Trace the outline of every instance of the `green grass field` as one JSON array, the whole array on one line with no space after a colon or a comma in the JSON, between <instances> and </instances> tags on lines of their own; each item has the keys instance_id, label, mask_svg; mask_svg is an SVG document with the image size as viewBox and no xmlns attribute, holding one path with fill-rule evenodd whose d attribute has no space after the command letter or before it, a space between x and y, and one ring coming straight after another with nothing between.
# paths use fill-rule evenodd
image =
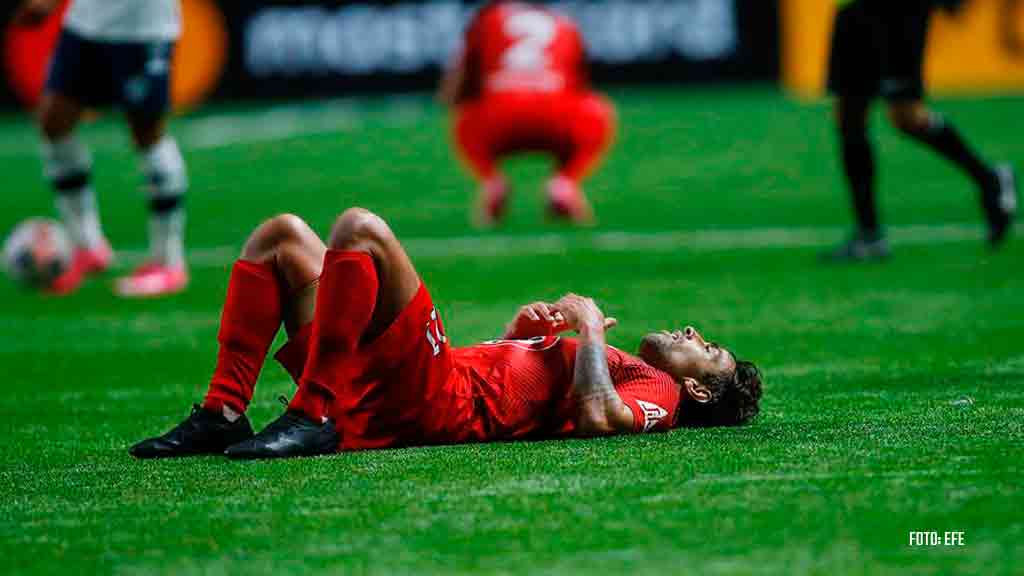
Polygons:
<instances>
[{"instance_id":1,"label":"green grass field","mask_svg":"<svg viewBox=\"0 0 1024 576\"><path fill-rule=\"evenodd\" d=\"M1024 425L1024 238L991 255L984 247L975 196L966 178L878 122L882 206L893 235L895 255L887 264L840 268L817 264L816 253L842 238L850 220L826 106L795 103L767 90L619 92L620 142L587 187L602 222L594 231L579 231L541 219L544 161L527 159L509 164L517 186L508 224L501 230L479 234L466 224L472 185L448 148L445 117L425 99L313 105L295 109L217 108L175 122L191 172L189 241L194 254L190 291L159 302L126 302L111 297L108 280L94 281L70 299L43 298L0 282L0 422L0 552L4 573L292 573L316 569L348 574L865 573L1018 573L1024 565ZM456 345L494 337L520 303L572 291L593 295L619 322L610 343L632 350L646 330L691 323L763 366L767 381L762 415L752 426L623 438L385 450L298 461L236 463L214 458L137 463L126 454L128 444L173 426L202 395L214 361L217 324L231 259L249 229L273 212L294 211L324 231L339 210L357 203L389 218L429 284ZM87 127L106 229L127 263L145 246L143 197L125 132L110 118ZM23 117L0 118L0 233L29 216L52 213L50 194L41 180L34 131ZM1024 162L1019 98L940 101L937 105L992 157ZM282 368L266 366L249 416L260 427L281 411L274 397L292 390ZM908 532L965 531L963 547L909 547Z\"/></svg>"}]
</instances>

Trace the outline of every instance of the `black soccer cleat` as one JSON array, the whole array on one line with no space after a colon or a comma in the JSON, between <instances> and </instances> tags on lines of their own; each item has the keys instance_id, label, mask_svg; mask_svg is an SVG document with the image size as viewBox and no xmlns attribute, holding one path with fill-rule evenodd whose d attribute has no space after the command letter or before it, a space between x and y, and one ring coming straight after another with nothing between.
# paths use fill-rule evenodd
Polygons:
<instances>
[{"instance_id":1,"label":"black soccer cleat","mask_svg":"<svg viewBox=\"0 0 1024 576\"><path fill-rule=\"evenodd\" d=\"M850 263L885 260L890 256L890 250L888 242L883 235L878 233L872 234L867 234L861 231L856 231L851 239L828 251L821 254L821 259L826 262L837 263Z\"/></svg>"},{"instance_id":2,"label":"black soccer cleat","mask_svg":"<svg viewBox=\"0 0 1024 576\"><path fill-rule=\"evenodd\" d=\"M1012 229L1013 221L1017 208L1018 193L1016 175L1012 167L1008 164L1002 164L994 167L992 183L982 190L982 205L988 226L988 241L991 247L997 248L1005 241Z\"/></svg>"},{"instance_id":3,"label":"black soccer cleat","mask_svg":"<svg viewBox=\"0 0 1024 576\"><path fill-rule=\"evenodd\" d=\"M253 431L249 421L244 414L233 422L228 421L223 415L206 410L196 404L188 418L164 435L141 441L128 449L131 455L139 459L191 456L209 454L222 454L227 447L253 437Z\"/></svg>"},{"instance_id":4,"label":"black soccer cleat","mask_svg":"<svg viewBox=\"0 0 1024 576\"><path fill-rule=\"evenodd\" d=\"M339 441L339 436L332 420L328 420L323 423L316 423L298 411L286 411L285 413L253 437L228 447L223 453L230 458L246 460L316 456L336 453Z\"/></svg>"}]
</instances>

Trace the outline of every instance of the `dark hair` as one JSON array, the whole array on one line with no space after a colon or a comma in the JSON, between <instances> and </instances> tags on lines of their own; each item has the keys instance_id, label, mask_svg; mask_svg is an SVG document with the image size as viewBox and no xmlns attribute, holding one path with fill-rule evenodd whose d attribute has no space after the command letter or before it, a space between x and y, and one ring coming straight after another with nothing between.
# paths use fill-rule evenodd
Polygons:
<instances>
[{"instance_id":1,"label":"dark hair","mask_svg":"<svg viewBox=\"0 0 1024 576\"><path fill-rule=\"evenodd\" d=\"M762 377L758 368L752 362L736 360L736 369L732 373L708 375L700 380L711 391L712 397L709 402L702 403L686 396L679 406L677 426L686 427L737 426L747 423L759 413L759 402L762 395Z\"/></svg>"}]
</instances>

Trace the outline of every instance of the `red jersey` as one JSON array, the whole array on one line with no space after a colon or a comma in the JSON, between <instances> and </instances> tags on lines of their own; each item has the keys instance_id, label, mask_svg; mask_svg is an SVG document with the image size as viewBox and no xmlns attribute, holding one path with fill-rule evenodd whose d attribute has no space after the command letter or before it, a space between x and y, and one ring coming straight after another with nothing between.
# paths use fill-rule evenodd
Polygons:
<instances>
[{"instance_id":1,"label":"red jersey","mask_svg":"<svg viewBox=\"0 0 1024 576\"><path fill-rule=\"evenodd\" d=\"M463 59L469 97L498 93L561 93L589 90L583 42L578 30L571 20L546 8L518 2L499 2L483 8L476 16L466 33Z\"/></svg>"},{"instance_id":2,"label":"red jersey","mask_svg":"<svg viewBox=\"0 0 1024 576\"><path fill-rule=\"evenodd\" d=\"M525 340L497 340L466 348L453 349L453 377L468 383L476 403L471 414L455 414L455 418L472 418L475 440L503 440L521 438L545 438L571 435L574 431L577 409L572 390L576 354L578 343L575 339L555 337L539 337ZM633 413L634 431L669 430L672 426L680 400L680 387L669 375L652 367L636 357L609 346L607 350L608 367L617 392Z\"/></svg>"},{"instance_id":3,"label":"red jersey","mask_svg":"<svg viewBox=\"0 0 1024 576\"><path fill-rule=\"evenodd\" d=\"M336 380L328 383L336 395L330 411L342 435L340 449L352 450L405 446L568 436L574 432L578 408L572 391L577 340L552 336L520 340L497 340L466 348L451 348L441 319L424 284L415 296L384 333L363 346L337 366ZM681 400L681 389L671 376L609 345L606 352L609 370L616 391L632 412L634 432L670 430ZM312 325L299 330L275 356L299 383L309 351Z\"/></svg>"}]
</instances>

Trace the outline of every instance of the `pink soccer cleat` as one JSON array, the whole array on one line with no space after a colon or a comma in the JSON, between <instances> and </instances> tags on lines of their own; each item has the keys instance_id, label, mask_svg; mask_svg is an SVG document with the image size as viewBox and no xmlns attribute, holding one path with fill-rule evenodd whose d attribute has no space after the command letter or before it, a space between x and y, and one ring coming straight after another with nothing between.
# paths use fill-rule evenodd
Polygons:
<instances>
[{"instance_id":1,"label":"pink soccer cleat","mask_svg":"<svg viewBox=\"0 0 1024 576\"><path fill-rule=\"evenodd\" d=\"M113 252L108 242L104 239L99 245L93 248L76 248L72 257L71 263L67 270L55 279L51 285L47 288L47 292L54 295L65 295L75 292L87 276L100 273L107 270L111 265L113 258Z\"/></svg>"},{"instance_id":2,"label":"pink soccer cleat","mask_svg":"<svg viewBox=\"0 0 1024 576\"><path fill-rule=\"evenodd\" d=\"M567 178L559 176L551 179L547 184L548 206L548 212L551 217L568 219L577 224L586 225L591 225L595 222L593 212L581 189L575 182Z\"/></svg>"},{"instance_id":3,"label":"pink soccer cleat","mask_svg":"<svg viewBox=\"0 0 1024 576\"><path fill-rule=\"evenodd\" d=\"M474 222L478 227L487 228L494 226L503 218L506 208L508 193L508 185L503 177L497 176L488 180L482 185L474 218Z\"/></svg>"},{"instance_id":4,"label":"pink soccer cleat","mask_svg":"<svg viewBox=\"0 0 1024 576\"><path fill-rule=\"evenodd\" d=\"M188 283L188 274L184 266L169 266L153 262L141 264L131 275L117 279L114 290L120 296L130 298L137 298L156 297L173 294L184 290Z\"/></svg>"}]
</instances>

